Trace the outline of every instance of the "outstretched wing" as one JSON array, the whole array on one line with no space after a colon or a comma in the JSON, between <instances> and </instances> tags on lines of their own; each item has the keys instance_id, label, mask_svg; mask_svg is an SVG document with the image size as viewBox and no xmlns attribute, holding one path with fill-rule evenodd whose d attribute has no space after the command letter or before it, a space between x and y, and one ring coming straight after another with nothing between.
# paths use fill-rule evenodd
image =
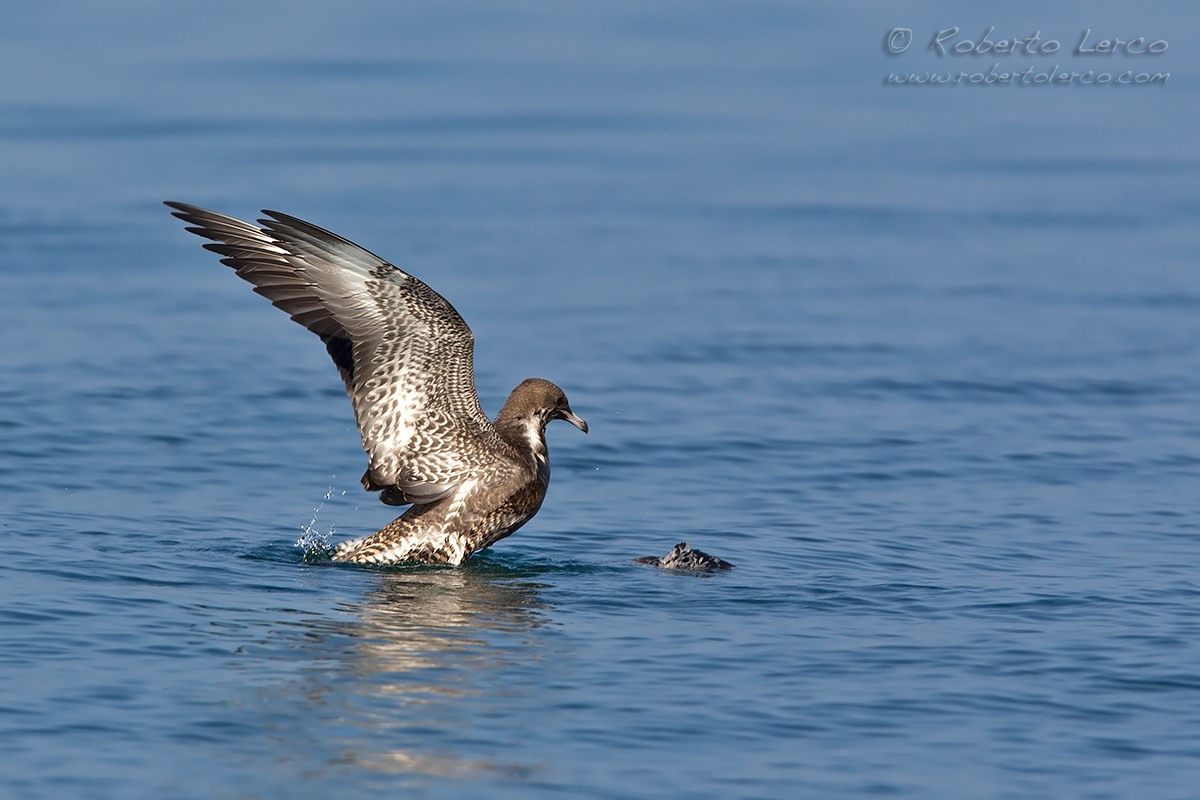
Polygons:
<instances>
[{"instance_id":1,"label":"outstretched wing","mask_svg":"<svg viewBox=\"0 0 1200 800\"><path fill-rule=\"evenodd\" d=\"M387 500L394 504L434 502L450 494L479 460L503 445L480 406L473 379L473 335L453 306L421 281L345 239L288 215L270 211L258 226L194 206L167 201L177 217L192 225L187 230L215 242L204 247L225 257L221 260L291 318L321 337L340 372L350 396L369 465L362 482L368 490L389 489Z\"/></svg>"}]
</instances>

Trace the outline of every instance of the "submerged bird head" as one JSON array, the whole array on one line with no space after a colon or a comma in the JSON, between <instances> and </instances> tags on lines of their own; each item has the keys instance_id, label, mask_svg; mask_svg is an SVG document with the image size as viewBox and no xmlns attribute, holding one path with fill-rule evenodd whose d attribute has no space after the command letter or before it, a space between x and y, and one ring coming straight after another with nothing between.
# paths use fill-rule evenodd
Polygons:
<instances>
[{"instance_id":1,"label":"submerged bird head","mask_svg":"<svg viewBox=\"0 0 1200 800\"><path fill-rule=\"evenodd\" d=\"M554 384L545 380L532 378L524 381L515 388L496 417L495 427L502 436L510 441L528 445L537 450L544 447L544 434L546 426L550 421L557 419L565 420L586 434L588 430L587 423L572 411L564 392Z\"/></svg>"}]
</instances>

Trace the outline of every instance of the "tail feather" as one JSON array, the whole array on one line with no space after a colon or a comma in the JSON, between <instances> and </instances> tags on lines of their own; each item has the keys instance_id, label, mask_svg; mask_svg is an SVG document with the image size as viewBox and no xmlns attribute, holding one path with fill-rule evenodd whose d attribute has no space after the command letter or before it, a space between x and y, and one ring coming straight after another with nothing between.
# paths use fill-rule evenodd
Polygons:
<instances>
[{"instance_id":1,"label":"tail feather","mask_svg":"<svg viewBox=\"0 0 1200 800\"><path fill-rule=\"evenodd\" d=\"M422 530L401 517L370 536L342 542L335 546L332 558L335 562L384 565L406 563L425 563L459 565L474 552L463 536L439 531Z\"/></svg>"}]
</instances>

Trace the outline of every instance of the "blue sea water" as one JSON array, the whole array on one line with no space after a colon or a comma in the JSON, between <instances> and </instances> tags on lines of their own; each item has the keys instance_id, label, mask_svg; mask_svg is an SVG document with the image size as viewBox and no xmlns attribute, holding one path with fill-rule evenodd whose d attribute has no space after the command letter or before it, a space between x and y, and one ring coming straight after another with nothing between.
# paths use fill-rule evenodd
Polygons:
<instances>
[{"instance_id":1,"label":"blue sea water","mask_svg":"<svg viewBox=\"0 0 1200 800\"><path fill-rule=\"evenodd\" d=\"M0 794L6 797L1191 798L1200 786L1200 523L1200 278L1197 17L1190 4L1014 3L988 15L948 3L382 3L159 4L52 2L5 9L0 34L0 542ZM254 294L159 205L170 198L247 218L272 207L338 232L422 278L454 304L476 333L476 379L484 409L493 415L516 382L537 375L562 385L592 432L550 426L553 481L543 510L527 527L458 568L359 569L305 562L298 538L363 536L394 516L357 484L365 462L340 380L318 341ZM1166 83L1071 85L971 82L993 66L1170 72ZM938 56L926 44L953 25L958 39L1057 38L1057 53ZM737 565L713 576L669 574L630 561L686 541ZM1160 56L1075 54L1082 32L1170 42ZM957 69L969 76L949 86L888 85L889 73ZM888 56L885 37L896 26L914 30L911 49Z\"/></svg>"}]
</instances>

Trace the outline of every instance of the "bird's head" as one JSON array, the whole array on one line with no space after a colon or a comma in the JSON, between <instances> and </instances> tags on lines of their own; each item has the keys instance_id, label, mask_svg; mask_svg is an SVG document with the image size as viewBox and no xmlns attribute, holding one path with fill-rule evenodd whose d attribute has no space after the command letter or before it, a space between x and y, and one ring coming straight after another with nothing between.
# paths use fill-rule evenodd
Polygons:
<instances>
[{"instance_id":1,"label":"bird's head","mask_svg":"<svg viewBox=\"0 0 1200 800\"><path fill-rule=\"evenodd\" d=\"M587 423L573 412L563 390L551 382L542 379L532 378L524 381L515 388L496 417L495 426L502 436L513 441L528 437L535 440L529 443L537 449L537 444L543 440L545 428L550 421L558 419L566 421L585 433L589 431Z\"/></svg>"}]
</instances>

